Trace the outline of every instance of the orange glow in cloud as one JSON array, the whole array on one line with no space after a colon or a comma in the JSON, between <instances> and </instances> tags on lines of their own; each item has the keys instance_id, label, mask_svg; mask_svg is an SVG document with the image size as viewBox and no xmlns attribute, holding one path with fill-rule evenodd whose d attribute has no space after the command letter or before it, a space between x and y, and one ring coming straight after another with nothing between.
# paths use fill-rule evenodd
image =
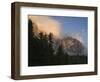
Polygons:
<instances>
[{"instance_id":1,"label":"orange glow in cloud","mask_svg":"<svg viewBox=\"0 0 100 82\"><path fill-rule=\"evenodd\" d=\"M34 24L35 23L37 25L39 32L43 32L47 34L52 33L54 33L52 34L56 37L60 37L60 29L61 31L60 27L60 23L56 20L55 20L50 17L46 16L29 16L29 20L30 18Z\"/></svg>"}]
</instances>

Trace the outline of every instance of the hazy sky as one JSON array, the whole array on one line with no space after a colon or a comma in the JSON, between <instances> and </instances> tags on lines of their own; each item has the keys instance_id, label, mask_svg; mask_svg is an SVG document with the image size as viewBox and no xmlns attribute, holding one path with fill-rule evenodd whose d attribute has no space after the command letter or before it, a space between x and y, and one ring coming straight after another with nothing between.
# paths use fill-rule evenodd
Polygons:
<instances>
[{"instance_id":1,"label":"hazy sky","mask_svg":"<svg viewBox=\"0 0 100 82\"><path fill-rule=\"evenodd\" d=\"M39 31L44 32L48 34L51 32L57 37L71 36L77 39L82 42L86 47L87 45L87 44L88 40L87 42L88 36L87 38L88 34L88 24L87 26L88 22L88 18L86 17L76 17L62 16L40 16L36 15L38 16L32 15L30 15L29 18L30 20L31 18L32 22L36 23L37 26Z\"/></svg>"},{"instance_id":2,"label":"hazy sky","mask_svg":"<svg viewBox=\"0 0 100 82\"><path fill-rule=\"evenodd\" d=\"M67 35L72 36L78 39L84 43L85 45L86 46L87 46L88 32L88 18L86 17L69 17L65 16L67 17L61 16L52 16L51 18L58 21L60 23L61 27L62 36L63 36Z\"/></svg>"}]
</instances>

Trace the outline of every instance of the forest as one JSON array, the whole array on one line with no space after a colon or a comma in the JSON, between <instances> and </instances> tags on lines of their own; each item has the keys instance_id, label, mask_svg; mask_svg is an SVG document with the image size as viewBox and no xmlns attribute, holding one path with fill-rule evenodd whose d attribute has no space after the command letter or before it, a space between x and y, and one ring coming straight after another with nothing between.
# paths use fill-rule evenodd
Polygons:
<instances>
[{"instance_id":1,"label":"forest","mask_svg":"<svg viewBox=\"0 0 100 82\"><path fill-rule=\"evenodd\" d=\"M75 49L72 49L77 55L70 55L67 50L67 49L65 50L63 46L60 42L58 44L57 42L54 38L54 37L53 33L51 33L47 34L42 32L38 32L38 29L36 24L34 23L29 19L28 22L28 66L41 66L56 65L64 65L79 64L85 64L89 63L87 61L87 56L85 55L79 55L80 54L82 50L78 48L81 48L77 46L74 47L79 49L76 50L80 50L77 53L73 50Z\"/></svg>"}]
</instances>

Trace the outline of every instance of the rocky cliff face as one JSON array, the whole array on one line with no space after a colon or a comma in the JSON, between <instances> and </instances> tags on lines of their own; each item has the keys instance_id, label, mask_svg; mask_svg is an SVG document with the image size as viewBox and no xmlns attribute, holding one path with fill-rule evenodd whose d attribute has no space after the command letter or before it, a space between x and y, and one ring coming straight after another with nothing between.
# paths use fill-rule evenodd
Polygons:
<instances>
[{"instance_id":1,"label":"rocky cliff face","mask_svg":"<svg viewBox=\"0 0 100 82\"><path fill-rule=\"evenodd\" d=\"M82 55L84 48L83 44L78 40L74 38L70 37L65 37L67 38L64 38L62 43L63 43L65 53L67 50L67 54L68 53L71 55Z\"/></svg>"}]
</instances>

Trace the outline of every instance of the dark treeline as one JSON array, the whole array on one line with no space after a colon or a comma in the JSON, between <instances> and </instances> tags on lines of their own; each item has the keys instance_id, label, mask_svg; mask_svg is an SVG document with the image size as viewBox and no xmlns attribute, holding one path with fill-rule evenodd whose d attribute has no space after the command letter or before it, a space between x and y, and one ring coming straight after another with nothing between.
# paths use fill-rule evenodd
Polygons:
<instances>
[{"instance_id":1,"label":"dark treeline","mask_svg":"<svg viewBox=\"0 0 100 82\"><path fill-rule=\"evenodd\" d=\"M33 24L31 20L28 20L28 66L38 66L53 65L60 65L75 64L83 64L85 63L86 65L87 61L87 57L85 56L78 56L80 55L73 56L69 56L68 53L64 53L62 45L59 45L56 51L57 51L56 54L54 49L53 47L54 43L53 38L53 34L51 33L47 35L46 33L40 32L39 33L37 32L38 30L34 22Z\"/></svg>"}]
</instances>

